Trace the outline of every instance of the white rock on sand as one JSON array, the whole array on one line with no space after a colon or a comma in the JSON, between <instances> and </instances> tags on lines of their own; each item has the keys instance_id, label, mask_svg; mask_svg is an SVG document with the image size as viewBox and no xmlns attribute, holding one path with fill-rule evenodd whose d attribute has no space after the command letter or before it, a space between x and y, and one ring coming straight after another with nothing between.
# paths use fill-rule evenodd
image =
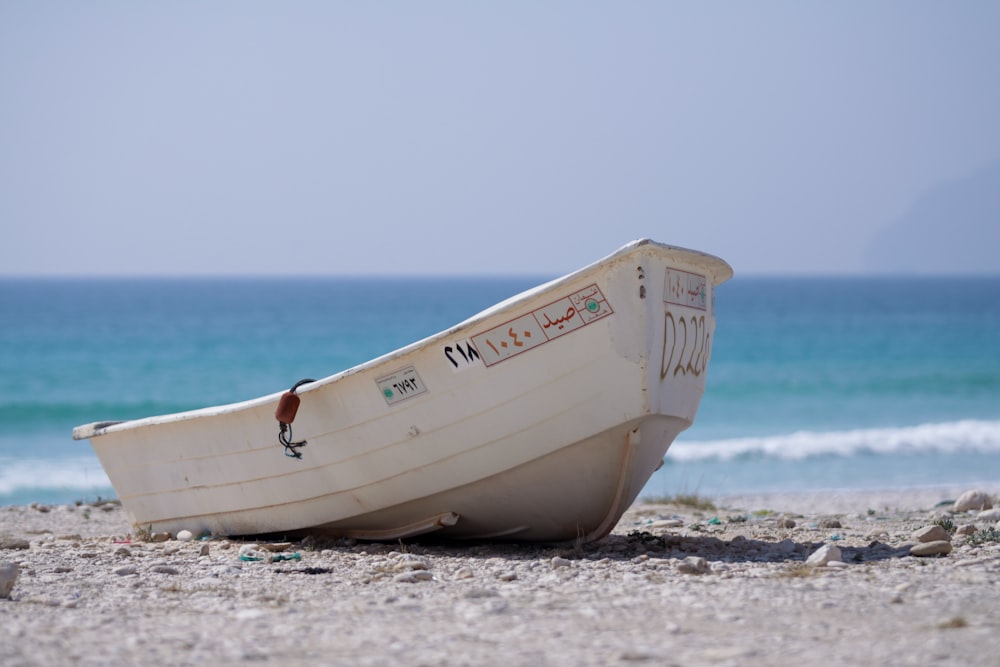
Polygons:
<instances>
[{"instance_id":1,"label":"white rock on sand","mask_svg":"<svg viewBox=\"0 0 1000 667\"><path fill-rule=\"evenodd\" d=\"M991 497L987 492L980 490L971 490L963 493L957 498L953 506L953 511L958 512L964 512L972 510L980 510L989 509L993 506Z\"/></svg>"},{"instance_id":2,"label":"white rock on sand","mask_svg":"<svg viewBox=\"0 0 1000 667\"><path fill-rule=\"evenodd\" d=\"M830 544L826 544L821 547L810 555L806 560L806 564L819 567L824 566L833 561L841 562L842 556L842 552L837 546Z\"/></svg>"},{"instance_id":3,"label":"white rock on sand","mask_svg":"<svg viewBox=\"0 0 1000 667\"><path fill-rule=\"evenodd\" d=\"M976 516L976 521L985 522L1000 521L1000 508L989 509L981 510Z\"/></svg>"},{"instance_id":4,"label":"white rock on sand","mask_svg":"<svg viewBox=\"0 0 1000 667\"><path fill-rule=\"evenodd\" d=\"M915 544L914 531L943 521L938 502L956 495L940 492L761 497L750 505L717 500L718 508L700 509L687 505L636 504L606 540L590 545L447 544L430 541L384 544L310 538L296 542L240 542L228 539L143 541L132 534L118 506L0 507L0 562L16 563L20 572L8 598L0 600L0 663L7 665L321 664L384 665L693 665L912 664L995 665L995 638L1000 629L1000 605L995 604L1000 568L1000 543L987 531ZM934 557L911 557L911 547L946 544L952 552ZM823 550L826 567L805 567L808 556Z\"/></svg>"}]
</instances>

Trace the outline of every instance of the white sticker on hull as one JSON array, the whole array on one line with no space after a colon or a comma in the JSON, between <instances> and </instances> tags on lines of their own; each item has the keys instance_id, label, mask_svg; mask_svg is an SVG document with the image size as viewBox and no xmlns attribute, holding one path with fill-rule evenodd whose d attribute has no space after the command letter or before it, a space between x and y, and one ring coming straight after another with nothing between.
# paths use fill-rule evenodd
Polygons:
<instances>
[{"instance_id":1,"label":"white sticker on hull","mask_svg":"<svg viewBox=\"0 0 1000 667\"><path fill-rule=\"evenodd\" d=\"M555 339L613 313L611 306L595 284L480 334L474 335L471 340L487 367Z\"/></svg>"},{"instance_id":2,"label":"white sticker on hull","mask_svg":"<svg viewBox=\"0 0 1000 667\"><path fill-rule=\"evenodd\" d=\"M463 340L445 345L442 349L443 354L449 366L453 372L460 372L476 366L482 367L483 363L480 355L473 344L467 338Z\"/></svg>"},{"instance_id":3,"label":"white sticker on hull","mask_svg":"<svg viewBox=\"0 0 1000 667\"><path fill-rule=\"evenodd\" d=\"M667 268L664 286L664 301L671 304L696 308L702 310L707 310L707 280L705 276L676 269Z\"/></svg>"},{"instance_id":4,"label":"white sticker on hull","mask_svg":"<svg viewBox=\"0 0 1000 667\"><path fill-rule=\"evenodd\" d=\"M410 366L375 380L388 405L392 405L406 399L427 392L426 388L414 367Z\"/></svg>"}]
</instances>

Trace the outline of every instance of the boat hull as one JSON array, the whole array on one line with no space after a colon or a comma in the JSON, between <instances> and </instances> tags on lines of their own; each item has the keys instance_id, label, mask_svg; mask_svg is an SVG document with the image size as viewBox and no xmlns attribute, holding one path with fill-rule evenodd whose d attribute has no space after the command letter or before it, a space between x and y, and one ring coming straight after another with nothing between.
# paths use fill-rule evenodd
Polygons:
<instances>
[{"instance_id":1,"label":"boat hull","mask_svg":"<svg viewBox=\"0 0 1000 667\"><path fill-rule=\"evenodd\" d=\"M121 423L98 423L75 428L74 438L89 438L134 526L148 530L239 535L307 532L382 540L435 532L448 537L546 541L595 540L608 533L651 476L676 435L692 423L702 395L714 331L713 289L731 275L730 267L716 257L641 240L586 268L510 299L446 331L362 365L300 387L293 437L306 440L301 459L284 456L274 415L281 393L242 403Z\"/></svg>"}]
</instances>

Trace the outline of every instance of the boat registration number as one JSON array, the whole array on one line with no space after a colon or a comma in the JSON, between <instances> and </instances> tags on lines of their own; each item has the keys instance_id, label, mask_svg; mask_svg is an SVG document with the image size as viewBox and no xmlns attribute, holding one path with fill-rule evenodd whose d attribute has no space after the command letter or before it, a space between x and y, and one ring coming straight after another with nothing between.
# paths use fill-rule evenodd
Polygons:
<instances>
[{"instance_id":1,"label":"boat registration number","mask_svg":"<svg viewBox=\"0 0 1000 667\"><path fill-rule=\"evenodd\" d=\"M482 333L473 336L472 341L486 367L495 364L578 329L613 313L612 308L603 294L595 284L590 286Z\"/></svg>"},{"instance_id":2,"label":"boat registration number","mask_svg":"<svg viewBox=\"0 0 1000 667\"><path fill-rule=\"evenodd\" d=\"M387 404L392 405L401 401L426 392L426 387L416 370L413 366L409 366L375 380Z\"/></svg>"}]
</instances>

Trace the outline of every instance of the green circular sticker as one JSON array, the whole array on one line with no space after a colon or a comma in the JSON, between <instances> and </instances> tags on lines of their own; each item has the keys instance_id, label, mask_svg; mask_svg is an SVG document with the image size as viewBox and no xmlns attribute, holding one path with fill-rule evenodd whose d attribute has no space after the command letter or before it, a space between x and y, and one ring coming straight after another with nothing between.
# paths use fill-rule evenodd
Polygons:
<instances>
[{"instance_id":1,"label":"green circular sticker","mask_svg":"<svg viewBox=\"0 0 1000 667\"><path fill-rule=\"evenodd\" d=\"M588 299L585 305L588 311L592 313L596 313L600 309L600 305L596 300L592 299Z\"/></svg>"},{"instance_id":2,"label":"green circular sticker","mask_svg":"<svg viewBox=\"0 0 1000 667\"><path fill-rule=\"evenodd\" d=\"M391 388L385 388L383 391L384 395L387 399L391 399L393 397L394 393Z\"/></svg>"}]
</instances>

